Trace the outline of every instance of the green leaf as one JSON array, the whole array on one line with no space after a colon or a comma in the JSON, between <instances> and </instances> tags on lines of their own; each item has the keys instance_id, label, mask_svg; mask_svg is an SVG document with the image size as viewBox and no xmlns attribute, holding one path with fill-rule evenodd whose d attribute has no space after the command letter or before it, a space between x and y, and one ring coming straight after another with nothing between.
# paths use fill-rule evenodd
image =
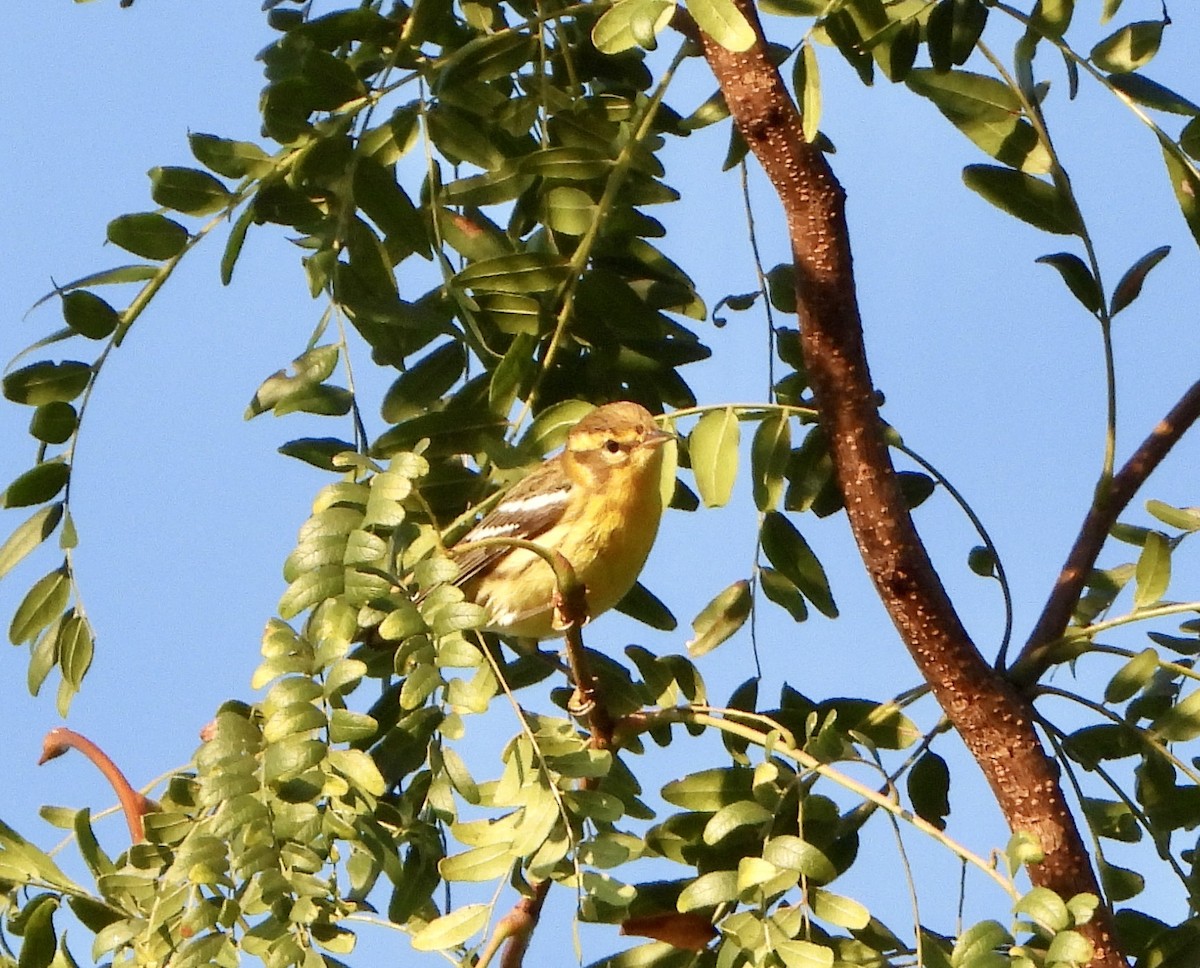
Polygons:
<instances>
[{"instance_id":1,"label":"green leaf","mask_svg":"<svg viewBox=\"0 0 1200 968\"><path fill-rule=\"evenodd\" d=\"M747 19L737 8L732 0L688 0L687 7L701 29L723 48L735 52L741 52L747 50L755 43L756 37L755 31Z\"/></svg>"},{"instance_id":2,"label":"green leaf","mask_svg":"<svg viewBox=\"0 0 1200 968\"><path fill-rule=\"evenodd\" d=\"M786 940L774 943L771 950L775 953L786 968L832 968L835 962L835 951L829 947L804 940Z\"/></svg>"},{"instance_id":3,"label":"green leaf","mask_svg":"<svg viewBox=\"0 0 1200 968\"><path fill-rule=\"evenodd\" d=\"M942 72L948 71L952 66L964 64L973 52L987 22L987 9L982 0L940 0L930 13L926 26L926 38L931 62L935 70Z\"/></svg>"},{"instance_id":4,"label":"green leaf","mask_svg":"<svg viewBox=\"0 0 1200 968\"><path fill-rule=\"evenodd\" d=\"M56 459L41 463L22 474L11 483L0 498L0 504L9 508L30 506L43 503L54 497L66 486L70 473L70 466L62 460Z\"/></svg>"},{"instance_id":5,"label":"green leaf","mask_svg":"<svg viewBox=\"0 0 1200 968\"><path fill-rule=\"evenodd\" d=\"M753 771L739 767L725 767L701 771L665 785L662 790L662 796L667 802L687 810L714 812L729 804L750 798L752 794Z\"/></svg>"},{"instance_id":6,"label":"green leaf","mask_svg":"<svg viewBox=\"0 0 1200 968\"><path fill-rule=\"evenodd\" d=\"M1104 695L1105 701L1114 704L1124 702L1136 694L1149 684L1159 668L1159 656L1155 649L1147 648L1126 662L1111 679L1105 689Z\"/></svg>"},{"instance_id":7,"label":"green leaf","mask_svg":"<svg viewBox=\"0 0 1200 968\"><path fill-rule=\"evenodd\" d=\"M1194 238L1200 243L1200 180L1193 171L1189 161L1176 146L1165 141L1162 145L1164 159L1171 185L1181 212Z\"/></svg>"},{"instance_id":8,"label":"green leaf","mask_svg":"<svg viewBox=\"0 0 1200 968\"><path fill-rule=\"evenodd\" d=\"M549 190L543 198L543 223L554 231L573 236L583 236L595 222L599 209L589 194L580 189L568 186L558 186Z\"/></svg>"},{"instance_id":9,"label":"green leaf","mask_svg":"<svg viewBox=\"0 0 1200 968\"><path fill-rule=\"evenodd\" d=\"M1011 215L1044 231L1056 234L1076 234L1080 231L1078 217L1070 203L1054 185L1019 171L987 165L969 165L963 171L964 183L990 203Z\"/></svg>"},{"instance_id":10,"label":"green leaf","mask_svg":"<svg viewBox=\"0 0 1200 968\"><path fill-rule=\"evenodd\" d=\"M762 420L755 434L751 450L751 475L756 507L762 511L778 508L784 492L784 476L790 457L791 438L789 420L784 414L774 414Z\"/></svg>"},{"instance_id":11,"label":"green leaf","mask_svg":"<svg viewBox=\"0 0 1200 968\"><path fill-rule=\"evenodd\" d=\"M1044 857L1044 853L1037 838L1032 834L1026 831L1018 831L1011 836L1005 850L1005 857L1009 867L1010 873L1014 874L1027 864L1040 863ZM1003 932L1006 937L1008 932Z\"/></svg>"},{"instance_id":12,"label":"green leaf","mask_svg":"<svg viewBox=\"0 0 1200 968\"><path fill-rule=\"evenodd\" d=\"M1078 301L1092 314L1098 312L1103 303L1103 295L1093 275L1082 259L1071 253L1063 252L1039 257L1036 262L1049 265L1056 269L1069 289Z\"/></svg>"},{"instance_id":13,"label":"green leaf","mask_svg":"<svg viewBox=\"0 0 1200 968\"><path fill-rule=\"evenodd\" d=\"M478 36L461 46L440 65L435 92L446 93L453 85L468 81L494 81L515 74L535 56L537 48L536 40L528 34L514 30Z\"/></svg>"},{"instance_id":14,"label":"green leaf","mask_svg":"<svg viewBox=\"0 0 1200 968\"><path fill-rule=\"evenodd\" d=\"M1058 933L1051 942L1046 953L1046 965L1065 964L1081 966L1086 965L1092 961L1094 950L1093 943L1077 931L1067 930Z\"/></svg>"},{"instance_id":15,"label":"green leaf","mask_svg":"<svg viewBox=\"0 0 1200 968\"><path fill-rule=\"evenodd\" d=\"M1139 103L1151 108L1177 114L1193 116L1200 115L1200 106L1178 94L1174 91L1140 74L1134 73L1123 74L1119 73L1108 76L1108 81L1113 87Z\"/></svg>"},{"instance_id":16,"label":"green leaf","mask_svg":"<svg viewBox=\"0 0 1200 968\"><path fill-rule=\"evenodd\" d=\"M1187 155L1194 159L1200 158L1200 117L1190 119L1183 129L1179 138L1179 146Z\"/></svg>"},{"instance_id":17,"label":"green leaf","mask_svg":"<svg viewBox=\"0 0 1200 968\"><path fill-rule=\"evenodd\" d=\"M995 554L984 546L973 546L968 555L968 565L972 572L984 578L997 577L997 560Z\"/></svg>"},{"instance_id":18,"label":"green leaf","mask_svg":"<svg viewBox=\"0 0 1200 968\"><path fill-rule=\"evenodd\" d=\"M353 444L336 438L302 438L290 441L280 446L277 450L282 454L295 458L319 468L332 471L338 470L334 463L334 458L340 453L356 451Z\"/></svg>"},{"instance_id":19,"label":"green leaf","mask_svg":"<svg viewBox=\"0 0 1200 968\"><path fill-rule=\"evenodd\" d=\"M62 517L63 504L58 503L40 509L15 529L0 548L0 579L4 576L33 550L55 531Z\"/></svg>"},{"instance_id":20,"label":"green leaf","mask_svg":"<svg viewBox=\"0 0 1200 968\"><path fill-rule=\"evenodd\" d=\"M804 538L785 516L772 510L765 515L760 533L763 551L773 566L797 587L804 596L823 614L830 618L837 618L838 612L823 568Z\"/></svg>"},{"instance_id":21,"label":"green leaf","mask_svg":"<svg viewBox=\"0 0 1200 968\"><path fill-rule=\"evenodd\" d=\"M189 234L184 226L158 213L138 213L119 216L107 225L107 237L110 242L137 255L158 261L170 259L180 254L187 245Z\"/></svg>"},{"instance_id":22,"label":"green leaf","mask_svg":"<svg viewBox=\"0 0 1200 968\"><path fill-rule=\"evenodd\" d=\"M1145 877L1140 873L1111 864L1101 858L1098 865L1101 883L1105 894L1110 901L1115 903L1130 899L1141 893L1145 887ZM1185 962L1180 962L1181 968Z\"/></svg>"},{"instance_id":23,"label":"green leaf","mask_svg":"<svg viewBox=\"0 0 1200 968\"><path fill-rule=\"evenodd\" d=\"M413 948L419 951L434 951L445 950L461 944L484 928L491 913L491 904L469 904L458 908L428 923L413 936L411 943Z\"/></svg>"},{"instance_id":24,"label":"green leaf","mask_svg":"<svg viewBox=\"0 0 1200 968\"><path fill-rule=\"evenodd\" d=\"M865 928L870 921L870 915L868 909L857 901L814 887L809 890L809 904L815 917L828 923L854 930Z\"/></svg>"},{"instance_id":25,"label":"green leaf","mask_svg":"<svg viewBox=\"0 0 1200 968\"><path fill-rule=\"evenodd\" d=\"M1035 887L1018 900L1014 907L1014 914L1024 915L1050 933L1054 933L1064 930L1072 923L1065 902L1053 891L1044 887Z\"/></svg>"},{"instance_id":26,"label":"green leaf","mask_svg":"<svg viewBox=\"0 0 1200 968\"><path fill-rule=\"evenodd\" d=\"M2 385L5 398L20 404L39 406L54 402L69 402L83 392L93 374L90 364L74 361L64 361L60 363L41 361L11 372L4 376Z\"/></svg>"},{"instance_id":27,"label":"green leaf","mask_svg":"<svg viewBox=\"0 0 1200 968\"><path fill-rule=\"evenodd\" d=\"M705 844L712 845L716 844L733 832L747 826L761 827L774 817L774 813L754 800L744 800L724 807L710 817L704 828L702 836Z\"/></svg>"},{"instance_id":28,"label":"green leaf","mask_svg":"<svg viewBox=\"0 0 1200 968\"><path fill-rule=\"evenodd\" d=\"M689 438L689 450L693 472L701 498L707 507L724 506L730 498L737 471L740 431L737 418L732 408L728 407L720 411L709 411L701 417Z\"/></svg>"},{"instance_id":29,"label":"green leaf","mask_svg":"<svg viewBox=\"0 0 1200 968\"><path fill-rule=\"evenodd\" d=\"M799 590L788 578L774 569L764 567L759 570L759 578L762 589L768 599L788 611L795 622L804 622L808 616L808 610L804 599Z\"/></svg>"},{"instance_id":30,"label":"green leaf","mask_svg":"<svg viewBox=\"0 0 1200 968\"><path fill-rule=\"evenodd\" d=\"M822 885L830 882L838 876L837 868L825 853L815 846L794 835L782 835L771 838L764 846L762 857L780 869L797 871L816 885Z\"/></svg>"},{"instance_id":31,"label":"green leaf","mask_svg":"<svg viewBox=\"0 0 1200 968\"><path fill-rule=\"evenodd\" d=\"M1092 798L1084 798L1082 802L1083 810L1092 831L1099 836L1125 843L1137 843L1142 839L1143 831L1131 807L1124 802L1103 800Z\"/></svg>"},{"instance_id":32,"label":"green leaf","mask_svg":"<svg viewBox=\"0 0 1200 968\"><path fill-rule=\"evenodd\" d=\"M249 227L254 221L254 211L253 206L247 204L232 227L223 252L220 264L220 276L222 284L227 286L231 283L235 266L241 252Z\"/></svg>"},{"instance_id":33,"label":"green leaf","mask_svg":"<svg viewBox=\"0 0 1200 968\"><path fill-rule=\"evenodd\" d=\"M21 932L23 936L18 959L15 964L19 968L49 968L54 958L57 948L57 938L53 923L53 916L60 903L58 898L44 893L29 904L23 913L24 921Z\"/></svg>"},{"instance_id":34,"label":"green leaf","mask_svg":"<svg viewBox=\"0 0 1200 968\"><path fill-rule=\"evenodd\" d=\"M195 158L207 168L229 178L260 177L272 170L274 164L268 155L258 146L252 143L227 139L204 133L193 132L188 135L189 144Z\"/></svg>"},{"instance_id":35,"label":"green leaf","mask_svg":"<svg viewBox=\"0 0 1200 968\"><path fill-rule=\"evenodd\" d=\"M473 291L522 293L545 292L553 290L566 279L571 268L565 259L537 253L519 253L487 259L470 264L453 277L451 284L459 288Z\"/></svg>"},{"instance_id":36,"label":"green leaf","mask_svg":"<svg viewBox=\"0 0 1200 968\"><path fill-rule=\"evenodd\" d=\"M814 45L805 40L797 54L793 68L793 84L797 103L801 110L802 128L806 142L812 143L817 136L822 110L822 102L819 65Z\"/></svg>"},{"instance_id":37,"label":"green leaf","mask_svg":"<svg viewBox=\"0 0 1200 968\"><path fill-rule=\"evenodd\" d=\"M1061 38L1071 21L1074 12L1075 0L1038 0L1032 15L1032 23L1035 30L1044 36L1055 39Z\"/></svg>"},{"instance_id":38,"label":"green leaf","mask_svg":"<svg viewBox=\"0 0 1200 968\"><path fill-rule=\"evenodd\" d=\"M37 439L49 444L60 444L68 440L77 426L78 416L74 407L66 402L54 401L37 408L30 422L30 433Z\"/></svg>"},{"instance_id":39,"label":"green leaf","mask_svg":"<svg viewBox=\"0 0 1200 968\"><path fill-rule=\"evenodd\" d=\"M915 813L941 831L946 827L945 819L951 812L948 798L951 776L945 760L934 752L926 752L917 761L909 772L906 781L907 791Z\"/></svg>"},{"instance_id":40,"label":"green leaf","mask_svg":"<svg viewBox=\"0 0 1200 968\"><path fill-rule=\"evenodd\" d=\"M955 968L965 968L977 958L1013 943L1013 938L1003 926L994 920L986 920L972 926L962 933L955 944L951 956L951 965Z\"/></svg>"},{"instance_id":41,"label":"green leaf","mask_svg":"<svg viewBox=\"0 0 1200 968\"><path fill-rule=\"evenodd\" d=\"M508 413L524 385L528 386L537 368L535 354L538 339L533 334L523 333L515 336L503 357L492 372L488 385L488 405L494 413Z\"/></svg>"},{"instance_id":42,"label":"green leaf","mask_svg":"<svg viewBox=\"0 0 1200 968\"><path fill-rule=\"evenodd\" d=\"M1156 500L1148 500L1145 505L1147 511L1164 523L1172 527L1188 532L1200 530L1200 508L1177 508Z\"/></svg>"},{"instance_id":43,"label":"green leaf","mask_svg":"<svg viewBox=\"0 0 1200 968\"><path fill-rule=\"evenodd\" d=\"M155 202L164 207L190 215L201 215L213 213L226 207L233 197L226 187L217 179L208 173L195 169L171 166L157 166L150 169L151 195Z\"/></svg>"},{"instance_id":44,"label":"green leaf","mask_svg":"<svg viewBox=\"0 0 1200 968\"><path fill-rule=\"evenodd\" d=\"M1090 58L1094 64L1102 70L1114 73L1127 73L1135 71L1151 61L1159 49L1165 24L1161 21L1143 21L1128 24L1095 45L1091 51Z\"/></svg>"},{"instance_id":45,"label":"green leaf","mask_svg":"<svg viewBox=\"0 0 1200 968\"><path fill-rule=\"evenodd\" d=\"M514 164L506 163L496 170L455 180L445 185L440 199L447 204L466 206L477 206L494 205L515 200L521 196L533 182L532 176L524 173Z\"/></svg>"},{"instance_id":46,"label":"green leaf","mask_svg":"<svg viewBox=\"0 0 1200 968\"><path fill-rule=\"evenodd\" d=\"M710 908L736 900L738 895L738 873L733 870L718 870L703 874L693 880L679 893L676 903L676 909L682 913Z\"/></svg>"},{"instance_id":47,"label":"green leaf","mask_svg":"<svg viewBox=\"0 0 1200 968\"><path fill-rule=\"evenodd\" d=\"M678 622L667 606L638 581L615 606L617 610L657 630L670 632L677 628Z\"/></svg>"},{"instance_id":48,"label":"green leaf","mask_svg":"<svg viewBox=\"0 0 1200 968\"><path fill-rule=\"evenodd\" d=\"M738 631L749 616L752 603L749 582L739 579L711 600L692 622L694 637L686 643L689 654L694 658L707 654Z\"/></svg>"},{"instance_id":49,"label":"green leaf","mask_svg":"<svg viewBox=\"0 0 1200 968\"><path fill-rule=\"evenodd\" d=\"M495 843L474 848L445 858L438 863L439 872L446 881L474 882L491 881L507 875L518 858L508 843Z\"/></svg>"},{"instance_id":50,"label":"green leaf","mask_svg":"<svg viewBox=\"0 0 1200 968\"><path fill-rule=\"evenodd\" d=\"M62 298L62 308L64 319L72 330L90 339L103 339L108 337L116 328L120 320L120 314L102 298L87 290L80 289L65 293Z\"/></svg>"},{"instance_id":51,"label":"green leaf","mask_svg":"<svg viewBox=\"0 0 1200 968\"><path fill-rule=\"evenodd\" d=\"M1135 576L1134 604L1136 608L1143 608L1154 604L1161 600L1167 589L1171 574L1171 555L1170 546L1166 536L1158 532L1150 532L1146 537L1146 541L1138 560Z\"/></svg>"},{"instance_id":52,"label":"green leaf","mask_svg":"<svg viewBox=\"0 0 1200 968\"><path fill-rule=\"evenodd\" d=\"M1169 708L1153 722L1153 728L1162 739L1170 741L1189 741L1200 736L1200 691L1194 691L1175 705Z\"/></svg>"},{"instance_id":53,"label":"green leaf","mask_svg":"<svg viewBox=\"0 0 1200 968\"><path fill-rule=\"evenodd\" d=\"M33 585L17 607L11 622L9 633L10 640L15 646L30 641L60 615L67 606L70 594L70 580L62 569L58 569L46 575Z\"/></svg>"},{"instance_id":54,"label":"green leaf","mask_svg":"<svg viewBox=\"0 0 1200 968\"><path fill-rule=\"evenodd\" d=\"M1137 260L1123 276L1114 290L1111 303L1110 316L1114 316L1136 299L1141 292L1145 279L1150 271L1170 253L1170 246L1163 245L1153 250Z\"/></svg>"}]
</instances>

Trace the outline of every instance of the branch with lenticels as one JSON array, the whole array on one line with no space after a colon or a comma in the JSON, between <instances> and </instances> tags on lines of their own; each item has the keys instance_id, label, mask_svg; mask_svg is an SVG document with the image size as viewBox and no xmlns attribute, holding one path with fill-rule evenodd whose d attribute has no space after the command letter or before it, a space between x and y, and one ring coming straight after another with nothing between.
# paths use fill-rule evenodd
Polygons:
<instances>
[{"instance_id":1,"label":"branch with lenticels","mask_svg":"<svg viewBox=\"0 0 1200 968\"><path fill-rule=\"evenodd\" d=\"M961 623L915 529L897 482L869 373L855 291L843 191L822 153L803 138L800 115L769 56L756 11L750 0L734 0L756 31L757 41L745 52L728 51L701 33L704 52L738 128L782 200L792 247L804 358L852 529L868 572L903 641L946 714L983 771L1012 830L1030 832L1042 846L1043 861L1029 866L1032 881L1067 898L1086 891L1103 897L1060 784L1057 769L1038 739L1029 702L986 662ZM1082 929L1095 946L1093 965L1117 968L1125 964L1114 942L1110 910L1102 909Z\"/></svg>"}]
</instances>

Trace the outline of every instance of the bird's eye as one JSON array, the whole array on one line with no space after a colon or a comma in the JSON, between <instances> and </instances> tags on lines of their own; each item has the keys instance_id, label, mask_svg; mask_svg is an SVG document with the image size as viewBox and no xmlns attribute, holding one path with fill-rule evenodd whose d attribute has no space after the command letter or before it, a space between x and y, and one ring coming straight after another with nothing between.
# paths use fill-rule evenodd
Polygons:
<instances>
[{"instance_id":1,"label":"bird's eye","mask_svg":"<svg viewBox=\"0 0 1200 968\"><path fill-rule=\"evenodd\" d=\"M613 454L619 453L621 449L620 445L616 440L610 439L606 441L604 446L608 453Z\"/></svg>"}]
</instances>

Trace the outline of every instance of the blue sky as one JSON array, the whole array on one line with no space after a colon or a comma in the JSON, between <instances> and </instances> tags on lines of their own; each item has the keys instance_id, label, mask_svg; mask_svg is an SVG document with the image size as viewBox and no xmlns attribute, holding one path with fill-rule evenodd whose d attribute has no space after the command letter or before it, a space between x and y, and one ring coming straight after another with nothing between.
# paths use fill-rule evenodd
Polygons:
<instances>
[{"instance_id":1,"label":"blue sky","mask_svg":"<svg viewBox=\"0 0 1200 968\"><path fill-rule=\"evenodd\" d=\"M188 760L201 727L224 697L248 697L261 632L283 589L281 566L324 476L274 452L285 439L347 429L302 418L242 420L242 411L258 383L300 352L323 307L307 296L296 250L279 232L252 232L231 288L217 281L218 242L192 256L108 365L89 408L73 488L84 601L99 634L96 663L67 723L103 743L138 785ZM1037 256L1067 247L998 213L961 185L961 166L987 160L927 103L882 81L867 91L831 49L821 49L826 130L839 149L831 161L846 188L860 298L873 374L887 398L886 417L967 496L993 533L1013 581L1018 644L1037 614L1082 517L1102 456L1103 372L1097 328ZM151 208L145 171L157 164L189 164L188 130L256 140L260 68L253 55L272 38L254 4L174 4L144 0L122 11L113 0L80 5L54 0L9 11L7 56L0 63L0 164L8 189L0 233L7 272L0 296L0 355L7 359L61 323L53 303L24 318L27 309L54 285L133 258L104 244L104 224L115 215ZM1128 112L1087 82L1075 103L1067 103L1061 67L1044 53L1037 64L1055 83L1048 111L1095 236L1109 289L1133 260L1162 243L1174 249L1116 325L1121 460L1198 375L1200 262L1167 185L1157 145ZM766 604L758 627L768 695L785 679L811 696L890 696L918 678L865 579L843 519L797 520L828 570L843 617L794 626ZM728 509L667 517L644 579L681 619L681 631L663 636L611 615L589 629L589 644L639 642L653 649L682 651L689 620L721 588L750 572L754 513L747 488L740 485ZM685 197L668 216L667 252L690 271L707 302L754 288L737 172L719 172L727 134L722 125L672 147L667 178ZM10 737L0 750L3 819L45 845L59 837L35 817L38 804L107 806L112 797L80 759L34 767L42 733L58 723L51 690L35 701L23 689L27 652L0 650ZM969 626L986 652L994 653L1002 622L999 595L964 566L974 536L943 493L919 510L916 519ZM716 358L688 374L701 403L752 401L766 397L765 321L753 310L705 332ZM1006 838L969 766L953 798L952 832L981 852ZM1149 73L1169 84L1187 85L1200 36L1200 9L1177 3L1164 51ZM1144 523L1142 498L1196 505L1200 437L1180 446L1128 517ZM0 411L0 479L10 480L34 462L27 411L6 404ZM751 669L749 635L745 632L699 663L719 702ZM786 259L786 243L768 186L754 170L752 194L766 265ZM0 611L8 616L27 587L56 562L46 555L0 582ZM685 113L710 94L714 84L694 62L669 102ZM917 867L957 881L957 871L913 838ZM1081 8L1073 40L1084 51L1106 32ZM379 398L388 376L371 376L365 353L359 359L360 393ZM1125 0L1125 17L1158 17L1158 2ZM906 925L906 906L882 899L879 910L895 927ZM121 848L122 825L110 821L100 835L114 852ZM24 518L19 510L0 515L5 533ZM1145 638L1132 633L1117 644L1140 649ZM1181 580L1173 598L1200 597Z\"/></svg>"}]
</instances>

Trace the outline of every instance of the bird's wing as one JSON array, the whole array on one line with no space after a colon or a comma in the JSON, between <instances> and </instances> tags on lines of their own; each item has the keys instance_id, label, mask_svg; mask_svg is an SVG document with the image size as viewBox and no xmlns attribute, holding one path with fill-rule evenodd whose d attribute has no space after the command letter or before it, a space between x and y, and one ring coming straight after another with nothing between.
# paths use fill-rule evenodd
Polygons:
<instances>
[{"instance_id":1,"label":"bird's wing","mask_svg":"<svg viewBox=\"0 0 1200 968\"><path fill-rule=\"evenodd\" d=\"M485 572L512 550L511 546L500 544L484 547L470 547L471 543L490 538L510 538L531 540L551 529L561 518L568 505L572 482L552 463L548 463L517 484L490 513L469 531L450 552L460 568L454 583L460 585Z\"/></svg>"}]
</instances>

